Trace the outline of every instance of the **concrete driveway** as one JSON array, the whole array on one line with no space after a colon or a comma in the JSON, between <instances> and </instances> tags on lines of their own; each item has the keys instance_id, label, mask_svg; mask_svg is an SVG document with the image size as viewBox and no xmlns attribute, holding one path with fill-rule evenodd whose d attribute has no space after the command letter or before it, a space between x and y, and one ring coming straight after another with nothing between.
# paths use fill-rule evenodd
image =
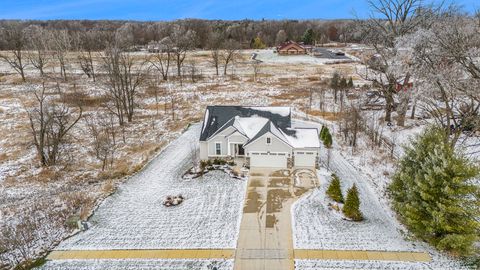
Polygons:
<instances>
[{"instance_id":1,"label":"concrete driveway","mask_svg":"<svg viewBox=\"0 0 480 270\"><path fill-rule=\"evenodd\" d=\"M251 168L245 203L235 259L235 269L261 270L268 269L294 269L294 261L290 205L308 190L318 185L316 174L312 171L304 169L300 170L277 170L269 168Z\"/></svg>"}]
</instances>

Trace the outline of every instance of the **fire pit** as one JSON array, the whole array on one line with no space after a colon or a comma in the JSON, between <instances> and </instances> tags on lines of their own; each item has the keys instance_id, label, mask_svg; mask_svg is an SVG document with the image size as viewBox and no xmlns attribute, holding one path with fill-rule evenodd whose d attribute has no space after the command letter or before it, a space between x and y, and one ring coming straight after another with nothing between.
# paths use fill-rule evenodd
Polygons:
<instances>
[{"instance_id":1,"label":"fire pit","mask_svg":"<svg viewBox=\"0 0 480 270\"><path fill-rule=\"evenodd\" d=\"M165 200L163 201L163 205L167 207L174 206L176 206L182 203L184 199L182 195L177 195L179 196L167 196Z\"/></svg>"}]
</instances>

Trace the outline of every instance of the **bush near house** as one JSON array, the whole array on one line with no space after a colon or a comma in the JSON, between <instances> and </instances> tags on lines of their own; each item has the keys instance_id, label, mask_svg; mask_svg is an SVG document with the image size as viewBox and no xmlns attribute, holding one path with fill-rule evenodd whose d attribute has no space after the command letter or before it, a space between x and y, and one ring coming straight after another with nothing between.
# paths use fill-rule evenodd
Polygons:
<instances>
[{"instance_id":1,"label":"bush near house","mask_svg":"<svg viewBox=\"0 0 480 270\"><path fill-rule=\"evenodd\" d=\"M360 210L360 200L358 195L358 191L356 185L354 184L348 191L344 206L342 210L345 216L355 221L359 221L363 220L363 216Z\"/></svg>"},{"instance_id":2,"label":"bush near house","mask_svg":"<svg viewBox=\"0 0 480 270\"><path fill-rule=\"evenodd\" d=\"M331 148L333 141L332 137L329 131L328 127L324 126L322 126L322 127L319 137L320 135L320 138L326 148Z\"/></svg>"},{"instance_id":3,"label":"bush near house","mask_svg":"<svg viewBox=\"0 0 480 270\"><path fill-rule=\"evenodd\" d=\"M389 187L389 191L393 200L393 206L402 221L413 234L439 248L455 255L468 255L474 252L474 243L479 240L478 233L480 228L479 223L479 188L472 179L479 176L479 168L461 154L456 153L450 138L443 129L436 127L431 127L414 139L409 146L405 148L405 154L401 160L398 168Z\"/></svg>"},{"instance_id":4,"label":"bush near house","mask_svg":"<svg viewBox=\"0 0 480 270\"><path fill-rule=\"evenodd\" d=\"M332 180L326 192L329 197L333 200L337 202L342 203L344 202L344 199L341 190L340 179L334 174L332 174Z\"/></svg>"}]
</instances>

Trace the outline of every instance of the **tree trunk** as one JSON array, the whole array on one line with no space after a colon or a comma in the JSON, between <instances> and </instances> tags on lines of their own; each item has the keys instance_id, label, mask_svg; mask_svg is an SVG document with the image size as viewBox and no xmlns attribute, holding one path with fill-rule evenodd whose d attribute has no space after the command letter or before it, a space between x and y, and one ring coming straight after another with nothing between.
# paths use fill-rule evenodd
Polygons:
<instances>
[{"instance_id":1,"label":"tree trunk","mask_svg":"<svg viewBox=\"0 0 480 270\"><path fill-rule=\"evenodd\" d=\"M414 119L415 118L416 108L417 100L414 100L413 107L412 105L412 110L411 114L410 119Z\"/></svg>"},{"instance_id":2,"label":"tree trunk","mask_svg":"<svg viewBox=\"0 0 480 270\"><path fill-rule=\"evenodd\" d=\"M392 93L389 91L388 91L385 96L386 105L385 110L385 121L387 122L391 122L391 116L393 109L394 101Z\"/></svg>"}]
</instances>

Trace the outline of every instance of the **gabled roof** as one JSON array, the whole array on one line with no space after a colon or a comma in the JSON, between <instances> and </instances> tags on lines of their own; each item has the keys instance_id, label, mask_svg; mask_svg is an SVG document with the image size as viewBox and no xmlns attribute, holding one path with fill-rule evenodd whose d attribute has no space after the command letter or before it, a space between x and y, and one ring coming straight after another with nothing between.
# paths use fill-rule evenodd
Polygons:
<instances>
[{"instance_id":1,"label":"gabled roof","mask_svg":"<svg viewBox=\"0 0 480 270\"><path fill-rule=\"evenodd\" d=\"M277 127L281 129L285 129L291 127L291 111L289 107L262 107L240 106L207 106L204 118L204 120L200 137L200 141L205 141L215 134L235 124L235 117L246 118L256 117L268 119ZM248 137L247 130L240 129L239 131Z\"/></svg>"},{"instance_id":2,"label":"gabled roof","mask_svg":"<svg viewBox=\"0 0 480 270\"><path fill-rule=\"evenodd\" d=\"M290 40L283 43L277 47L277 51L285 50L291 47L294 47L300 50L305 51L305 48L301 45L296 42Z\"/></svg>"},{"instance_id":3,"label":"gabled roof","mask_svg":"<svg viewBox=\"0 0 480 270\"><path fill-rule=\"evenodd\" d=\"M286 144L290 146L292 146L288 141L283 132L277 128L275 126L271 121L268 121L260 130L260 131L245 144L244 147L253 142L265 134L269 132L275 136Z\"/></svg>"},{"instance_id":4,"label":"gabled roof","mask_svg":"<svg viewBox=\"0 0 480 270\"><path fill-rule=\"evenodd\" d=\"M291 128L291 112L289 107L252 107L230 106L208 106L206 110L200 141L206 141L215 136L219 133L231 127L234 131L229 135L238 132L246 137L247 141L244 147L255 141L265 134L270 133L281 141L293 148L316 148L320 147L317 128Z\"/></svg>"}]
</instances>

